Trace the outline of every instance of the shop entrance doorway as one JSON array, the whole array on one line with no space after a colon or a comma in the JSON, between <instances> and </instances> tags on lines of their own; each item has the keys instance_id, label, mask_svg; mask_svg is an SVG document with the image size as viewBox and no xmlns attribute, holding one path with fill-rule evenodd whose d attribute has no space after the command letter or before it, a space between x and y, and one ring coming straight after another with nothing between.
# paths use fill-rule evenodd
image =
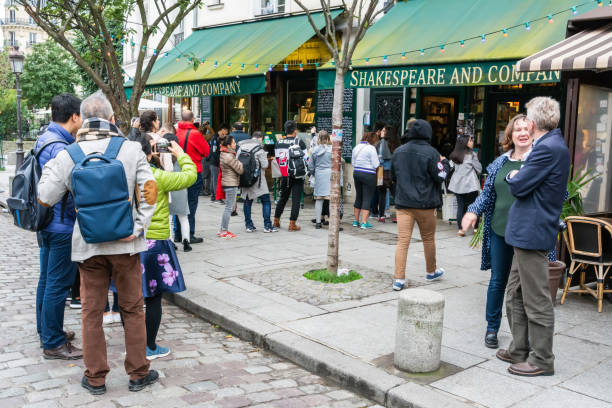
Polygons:
<instances>
[{"instance_id":1,"label":"shop entrance doorway","mask_svg":"<svg viewBox=\"0 0 612 408\"><path fill-rule=\"evenodd\" d=\"M376 123L380 122L393 128L397 134L402 128L401 124L402 120L403 104L403 92L402 88L397 90L388 90L382 91L376 90L372 90L371 95L372 116L371 121L371 129L375 128Z\"/></svg>"},{"instance_id":2,"label":"shop entrance doorway","mask_svg":"<svg viewBox=\"0 0 612 408\"><path fill-rule=\"evenodd\" d=\"M438 150L443 156L448 157L452 151L456 142L457 107L458 98L454 96L427 95L422 97L421 115L423 119L430 123L432 127L432 146Z\"/></svg>"}]
</instances>

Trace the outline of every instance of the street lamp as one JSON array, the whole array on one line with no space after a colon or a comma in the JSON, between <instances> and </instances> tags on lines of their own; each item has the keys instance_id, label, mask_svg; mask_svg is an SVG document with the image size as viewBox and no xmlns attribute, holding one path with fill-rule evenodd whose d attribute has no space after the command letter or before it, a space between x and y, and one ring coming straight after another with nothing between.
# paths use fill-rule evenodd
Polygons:
<instances>
[{"instance_id":1,"label":"street lamp","mask_svg":"<svg viewBox=\"0 0 612 408\"><path fill-rule=\"evenodd\" d=\"M19 47L15 46L9 55L10 62L12 71L16 77L17 114L17 128L18 132L16 158L16 171L19 169L23 162L24 156L21 123L21 98L20 79L20 75L23 71L24 55L19 52Z\"/></svg>"}]
</instances>

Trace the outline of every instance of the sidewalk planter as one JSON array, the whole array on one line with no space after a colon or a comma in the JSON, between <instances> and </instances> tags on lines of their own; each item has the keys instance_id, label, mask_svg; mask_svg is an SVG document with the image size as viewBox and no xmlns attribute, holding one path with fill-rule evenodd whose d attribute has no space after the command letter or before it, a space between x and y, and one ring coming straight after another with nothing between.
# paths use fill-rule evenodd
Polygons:
<instances>
[{"instance_id":1,"label":"sidewalk planter","mask_svg":"<svg viewBox=\"0 0 612 408\"><path fill-rule=\"evenodd\" d=\"M549 282L551 297L553 305L556 305L556 295L559 288L559 284L565 270L566 266L565 262L557 261L549 262Z\"/></svg>"}]
</instances>

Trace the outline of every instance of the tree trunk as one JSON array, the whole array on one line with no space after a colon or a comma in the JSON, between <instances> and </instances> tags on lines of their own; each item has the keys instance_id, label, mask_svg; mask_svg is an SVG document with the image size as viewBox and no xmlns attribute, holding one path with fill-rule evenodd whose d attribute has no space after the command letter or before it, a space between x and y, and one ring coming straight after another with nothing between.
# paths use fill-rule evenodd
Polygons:
<instances>
[{"instance_id":1,"label":"tree trunk","mask_svg":"<svg viewBox=\"0 0 612 408\"><path fill-rule=\"evenodd\" d=\"M342 141L340 137L335 137L338 131L342 132L342 123L344 92L344 82L345 70L338 66L336 69L336 75L334 87L334 94L332 116L332 164L331 181L330 204L330 212L328 242L327 265L327 269L330 274L337 274L339 260L339 235L340 213L340 189L341 159Z\"/></svg>"}]
</instances>

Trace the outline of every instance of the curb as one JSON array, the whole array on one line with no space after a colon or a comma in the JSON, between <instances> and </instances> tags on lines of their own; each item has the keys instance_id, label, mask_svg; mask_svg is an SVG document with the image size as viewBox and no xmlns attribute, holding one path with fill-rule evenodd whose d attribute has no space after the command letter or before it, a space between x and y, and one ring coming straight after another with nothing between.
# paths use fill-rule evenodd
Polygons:
<instances>
[{"instance_id":1,"label":"curb","mask_svg":"<svg viewBox=\"0 0 612 408\"><path fill-rule=\"evenodd\" d=\"M390 374L383 370L300 335L277 326L207 295L201 295L190 299L181 293L165 293L163 297L176 305L220 327L244 340L266 349L318 375L329 377L342 386L353 391L386 407L395 408L473 408L473 405L454 398L442 392L438 392L429 387L409 382L402 378Z\"/></svg>"}]
</instances>

